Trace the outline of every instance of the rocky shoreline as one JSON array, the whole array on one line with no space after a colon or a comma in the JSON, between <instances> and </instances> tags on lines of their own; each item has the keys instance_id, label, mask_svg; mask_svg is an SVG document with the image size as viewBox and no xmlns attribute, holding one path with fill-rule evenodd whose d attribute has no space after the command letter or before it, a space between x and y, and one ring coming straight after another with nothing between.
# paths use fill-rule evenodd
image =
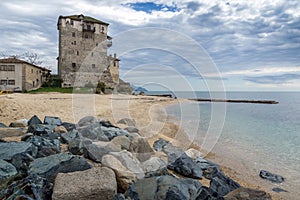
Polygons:
<instances>
[{"instance_id":1,"label":"rocky shoreline","mask_svg":"<svg viewBox=\"0 0 300 200\"><path fill-rule=\"evenodd\" d=\"M202 157L200 152L195 149L189 149L185 151L173 145L168 141L161 139L154 142L152 148L146 138L140 135L133 119L121 119L116 126L108 121L97 119L91 116L82 118L77 124L62 122L60 118L47 116L41 121L37 116L33 116L29 121L13 122L10 126L26 130L19 142L0 140L0 199L25 199L29 200L36 199L51 199L55 200L62 199L113 199L117 200L126 199L245 199L271 199L270 195L263 191L241 187L239 183L226 176L218 165ZM264 172L261 176L267 177L268 173ZM207 180L208 184L202 184L203 180ZM118 125L127 127L121 130ZM284 180L277 176L275 180Z\"/></svg>"}]
</instances>

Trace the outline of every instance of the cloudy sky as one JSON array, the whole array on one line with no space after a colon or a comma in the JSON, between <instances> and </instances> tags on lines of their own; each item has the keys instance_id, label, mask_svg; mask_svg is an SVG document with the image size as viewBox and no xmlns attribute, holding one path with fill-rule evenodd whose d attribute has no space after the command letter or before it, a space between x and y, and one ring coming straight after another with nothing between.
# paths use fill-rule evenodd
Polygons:
<instances>
[{"instance_id":1,"label":"cloudy sky","mask_svg":"<svg viewBox=\"0 0 300 200\"><path fill-rule=\"evenodd\" d=\"M0 52L7 54L21 54L26 51L37 52L44 61L44 65L50 67L56 73L56 58L58 54L58 43L57 18L61 15L85 14L109 23L109 35L113 37L113 47L109 48L110 53L117 52L121 61L121 75L123 79L137 85L141 85L151 89L157 86L174 90L196 90L221 89L243 91L300 91L300 0L254 0L250 1L242 0L177 0L173 1L161 0L127 0L122 1L112 0L54 0L50 1L38 0L1 0L0 5Z\"/></svg>"}]
</instances>

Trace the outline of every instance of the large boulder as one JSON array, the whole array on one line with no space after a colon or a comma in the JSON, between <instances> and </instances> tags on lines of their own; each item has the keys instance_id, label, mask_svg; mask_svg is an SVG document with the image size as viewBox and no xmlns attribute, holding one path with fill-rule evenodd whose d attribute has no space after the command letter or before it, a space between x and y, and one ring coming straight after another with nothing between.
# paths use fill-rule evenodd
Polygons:
<instances>
[{"instance_id":1,"label":"large boulder","mask_svg":"<svg viewBox=\"0 0 300 200\"><path fill-rule=\"evenodd\" d=\"M272 182L276 183L280 183L284 182L284 177L280 176L281 175L274 174L270 172L265 170L261 170L259 175L260 175L261 178L266 179Z\"/></svg>"},{"instance_id":2,"label":"large boulder","mask_svg":"<svg viewBox=\"0 0 300 200\"><path fill-rule=\"evenodd\" d=\"M129 133L124 130L119 128L113 127L108 127L102 126L102 130L105 136L110 140L111 140L116 137L119 136L124 136L129 135L127 134Z\"/></svg>"},{"instance_id":3,"label":"large boulder","mask_svg":"<svg viewBox=\"0 0 300 200\"><path fill-rule=\"evenodd\" d=\"M238 183L226 176L221 172L219 173L211 179L210 185L210 189L215 192L220 196L224 196L228 194L230 192L240 187L240 186Z\"/></svg>"},{"instance_id":4,"label":"large boulder","mask_svg":"<svg viewBox=\"0 0 300 200\"><path fill-rule=\"evenodd\" d=\"M60 125L66 128L68 132L73 130L76 129L76 124L71 123L67 122L64 122Z\"/></svg>"},{"instance_id":5,"label":"large boulder","mask_svg":"<svg viewBox=\"0 0 300 200\"><path fill-rule=\"evenodd\" d=\"M57 126L61 126L62 122L60 118L51 116L45 116L44 119L44 124Z\"/></svg>"},{"instance_id":6,"label":"large boulder","mask_svg":"<svg viewBox=\"0 0 300 200\"><path fill-rule=\"evenodd\" d=\"M136 123L134 119L126 118L124 118L120 120L116 123L121 124L123 124L128 126L132 126L135 127L136 125Z\"/></svg>"},{"instance_id":7,"label":"large boulder","mask_svg":"<svg viewBox=\"0 0 300 200\"><path fill-rule=\"evenodd\" d=\"M204 186L202 186L199 191L198 191L196 200L224 200L224 198L218 195L219 194L215 192L209 188Z\"/></svg>"},{"instance_id":8,"label":"large boulder","mask_svg":"<svg viewBox=\"0 0 300 200\"><path fill-rule=\"evenodd\" d=\"M105 167L95 167L86 171L67 173L59 173L55 180L53 191L52 200L72 200L76 199L85 200L96 199L111 200L117 192L117 185L115 176L114 172L110 169Z\"/></svg>"},{"instance_id":9,"label":"large boulder","mask_svg":"<svg viewBox=\"0 0 300 200\"><path fill-rule=\"evenodd\" d=\"M186 200L195 199L197 196L197 191L201 188L201 184L197 181L192 179L179 179L172 176L167 175L165 176L153 177L140 180L130 186L125 195L126 196L134 200L139 199L143 199L154 200L158 199L171 200Z\"/></svg>"},{"instance_id":10,"label":"large boulder","mask_svg":"<svg viewBox=\"0 0 300 200\"><path fill-rule=\"evenodd\" d=\"M61 154L56 154L42 158L39 158L31 162L30 166L29 171L28 170L29 175L37 175L42 177L45 178L51 182L53 182L55 178L58 173L64 173L87 170L91 168L86 159L78 156L67 153L59 153Z\"/></svg>"},{"instance_id":11,"label":"large boulder","mask_svg":"<svg viewBox=\"0 0 300 200\"><path fill-rule=\"evenodd\" d=\"M142 162L143 162L149 159L154 153L154 152L147 140L147 138L143 137L138 137L133 139L130 146L129 151L133 153L136 153L136 157Z\"/></svg>"},{"instance_id":12,"label":"large boulder","mask_svg":"<svg viewBox=\"0 0 300 200\"><path fill-rule=\"evenodd\" d=\"M144 178L145 175L143 169L142 169L140 161L133 156L132 153L129 152L125 150L124 150L120 152L110 152L110 154L114 156L128 169L136 174L138 179L140 179Z\"/></svg>"},{"instance_id":13,"label":"large boulder","mask_svg":"<svg viewBox=\"0 0 300 200\"><path fill-rule=\"evenodd\" d=\"M186 177L198 179L201 179L202 177L202 172L203 174L201 167L196 163L189 157L184 153L181 157L177 158L174 162L168 164L168 169L173 170L177 173Z\"/></svg>"},{"instance_id":14,"label":"large boulder","mask_svg":"<svg viewBox=\"0 0 300 200\"><path fill-rule=\"evenodd\" d=\"M119 192L124 192L128 189L131 184L137 181L137 177L136 174L131 171L124 166L118 159L111 155L106 155L102 157L102 165L106 166L110 168L115 172L117 181L118 189Z\"/></svg>"},{"instance_id":15,"label":"large boulder","mask_svg":"<svg viewBox=\"0 0 300 200\"><path fill-rule=\"evenodd\" d=\"M0 191L3 187L4 189L7 185L7 183L8 183L16 177L18 173L15 167L11 164L4 160L0 159Z\"/></svg>"},{"instance_id":16,"label":"large boulder","mask_svg":"<svg viewBox=\"0 0 300 200\"><path fill-rule=\"evenodd\" d=\"M258 190L254 189L240 187L240 188L237 189L231 192L224 197L225 200L270 200L272 199L270 195L263 191Z\"/></svg>"},{"instance_id":17,"label":"large boulder","mask_svg":"<svg viewBox=\"0 0 300 200\"><path fill-rule=\"evenodd\" d=\"M189 149L185 151L185 154L194 160L200 157L202 157L203 154L199 151L193 148L189 148Z\"/></svg>"}]
</instances>

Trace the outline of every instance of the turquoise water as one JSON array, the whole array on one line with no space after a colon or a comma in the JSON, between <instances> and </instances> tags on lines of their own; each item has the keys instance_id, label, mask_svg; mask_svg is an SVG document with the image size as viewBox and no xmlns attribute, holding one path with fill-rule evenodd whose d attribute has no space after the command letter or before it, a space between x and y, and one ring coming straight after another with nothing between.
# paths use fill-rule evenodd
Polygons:
<instances>
[{"instance_id":1,"label":"turquoise water","mask_svg":"<svg viewBox=\"0 0 300 200\"><path fill-rule=\"evenodd\" d=\"M218 104L226 107L226 114L223 128L221 129L221 133L217 140L216 146L219 146L219 151L226 151L233 155L231 157L245 163L257 171L262 168L279 173L289 179L294 179L289 183L295 188L300 188L300 97L300 93L294 92L230 92L226 94L227 99L243 99L266 100L276 100L280 104L251 104L229 103L207 103L203 102L183 103L170 106L166 110L169 115L172 115L180 119L186 132L194 131L196 126L196 135L203 139L212 120L213 116L218 116L218 112L212 116L211 109L213 104ZM199 98L210 98L209 93L201 92L194 93L178 92L175 96L184 98L195 97L195 95ZM201 138L198 142L201 147ZM219 115L223 115L220 111Z\"/></svg>"}]
</instances>

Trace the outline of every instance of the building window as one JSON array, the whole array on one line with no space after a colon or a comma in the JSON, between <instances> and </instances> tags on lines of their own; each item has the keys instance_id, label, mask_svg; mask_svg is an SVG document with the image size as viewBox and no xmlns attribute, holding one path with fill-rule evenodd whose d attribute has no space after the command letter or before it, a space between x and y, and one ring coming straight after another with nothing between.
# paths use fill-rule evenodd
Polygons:
<instances>
[{"instance_id":1,"label":"building window","mask_svg":"<svg viewBox=\"0 0 300 200\"><path fill-rule=\"evenodd\" d=\"M79 55L79 51L77 51L77 57Z\"/></svg>"},{"instance_id":2,"label":"building window","mask_svg":"<svg viewBox=\"0 0 300 200\"><path fill-rule=\"evenodd\" d=\"M1 80L0 83L2 85L7 85L7 80Z\"/></svg>"},{"instance_id":3,"label":"building window","mask_svg":"<svg viewBox=\"0 0 300 200\"><path fill-rule=\"evenodd\" d=\"M114 67L116 67L116 61L114 61L113 64Z\"/></svg>"},{"instance_id":4,"label":"building window","mask_svg":"<svg viewBox=\"0 0 300 200\"><path fill-rule=\"evenodd\" d=\"M98 46L98 43L96 43L96 46Z\"/></svg>"},{"instance_id":5,"label":"building window","mask_svg":"<svg viewBox=\"0 0 300 200\"><path fill-rule=\"evenodd\" d=\"M33 69L31 69L31 73L33 73Z\"/></svg>"},{"instance_id":6,"label":"building window","mask_svg":"<svg viewBox=\"0 0 300 200\"><path fill-rule=\"evenodd\" d=\"M94 53L93 55L93 51L91 54L91 57L93 57Z\"/></svg>"},{"instance_id":7,"label":"building window","mask_svg":"<svg viewBox=\"0 0 300 200\"><path fill-rule=\"evenodd\" d=\"M8 85L15 85L15 80L8 80Z\"/></svg>"},{"instance_id":8,"label":"building window","mask_svg":"<svg viewBox=\"0 0 300 200\"><path fill-rule=\"evenodd\" d=\"M76 68L76 63L72 63L72 67L75 68Z\"/></svg>"},{"instance_id":9,"label":"building window","mask_svg":"<svg viewBox=\"0 0 300 200\"><path fill-rule=\"evenodd\" d=\"M101 32L104 33L104 26L101 26Z\"/></svg>"},{"instance_id":10,"label":"building window","mask_svg":"<svg viewBox=\"0 0 300 200\"><path fill-rule=\"evenodd\" d=\"M74 40L73 45L76 45L76 41L75 42Z\"/></svg>"},{"instance_id":11,"label":"building window","mask_svg":"<svg viewBox=\"0 0 300 200\"><path fill-rule=\"evenodd\" d=\"M15 71L15 66L13 65L0 65L0 71Z\"/></svg>"},{"instance_id":12,"label":"building window","mask_svg":"<svg viewBox=\"0 0 300 200\"><path fill-rule=\"evenodd\" d=\"M76 36L74 31L73 33L72 31L72 37L75 37Z\"/></svg>"},{"instance_id":13,"label":"building window","mask_svg":"<svg viewBox=\"0 0 300 200\"><path fill-rule=\"evenodd\" d=\"M95 64L92 64L92 68L94 69L96 67Z\"/></svg>"},{"instance_id":14,"label":"building window","mask_svg":"<svg viewBox=\"0 0 300 200\"><path fill-rule=\"evenodd\" d=\"M32 86L33 84L33 88L35 85L35 82L34 80Z\"/></svg>"}]
</instances>

